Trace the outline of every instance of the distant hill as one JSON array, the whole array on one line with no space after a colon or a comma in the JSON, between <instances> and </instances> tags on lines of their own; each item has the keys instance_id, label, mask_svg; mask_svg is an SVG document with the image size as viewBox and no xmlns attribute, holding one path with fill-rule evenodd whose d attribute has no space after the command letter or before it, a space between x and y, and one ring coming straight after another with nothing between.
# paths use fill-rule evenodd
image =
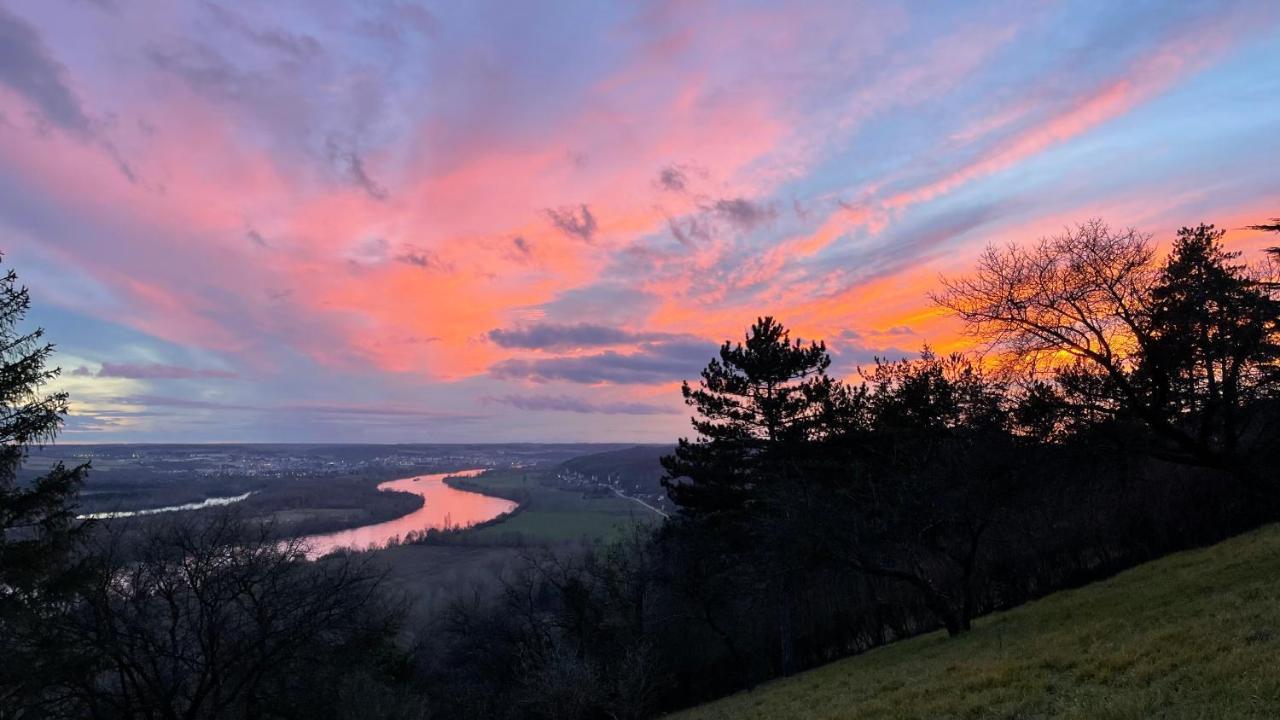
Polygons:
<instances>
[{"instance_id":1,"label":"distant hill","mask_svg":"<svg viewBox=\"0 0 1280 720\"><path fill-rule=\"evenodd\" d=\"M1210 547L1169 556L1083 588L1061 592L1009 611L979 619L970 634L954 640L937 633L903 641L673 715L672 720L891 718L1106 718L1113 719L1280 718L1280 526L1271 526Z\"/></svg>"},{"instance_id":2,"label":"distant hill","mask_svg":"<svg viewBox=\"0 0 1280 720\"><path fill-rule=\"evenodd\" d=\"M644 445L617 450L590 454L568 460L559 466L558 479L563 485L596 484L615 486L628 495L662 503L666 502L665 492L660 483L663 472L659 459L674 452L674 445Z\"/></svg>"}]
</instances>

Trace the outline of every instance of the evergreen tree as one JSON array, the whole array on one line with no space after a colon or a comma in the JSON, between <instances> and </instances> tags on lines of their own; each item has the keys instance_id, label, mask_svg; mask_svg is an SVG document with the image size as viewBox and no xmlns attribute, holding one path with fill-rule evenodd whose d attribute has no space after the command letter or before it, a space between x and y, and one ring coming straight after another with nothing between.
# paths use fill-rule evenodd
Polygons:
<instances>
[{"instance_id":1,"label":"evergreen tree","mask_svg":"<svg viewBox=\"0 0 1280 720\"><path fill-rule=\"evenodd\" d=\"M71 601L81 576L76 567L76 549L85 525L76 520L73 502L88 466L67 467L59 462L42 475L27 481L18 475L30 448L54 440L69 406L66 392L47 392L47 385L60 371L46 367L54 347L44 341L42 329L27 331L20 326L30 306L28 291L19 285L12 269L0 279L0 717L39 706L47 697L44 689L58 682L69 669L72 655L58 637L59 617Z\"/></svg>"},{"instance_id":2,"label":"evergreen tree","mask_svg":"<svg viewBox=\"0 0 1280 720\"><path fill-rule=\"evenodd\" d=\"M1270 222L1253 226L1249 226L1249 229L1276 233L1280 233L1280 217L1273 217ZM1280 246L1274 246L1266 249L1266 252L1271 255L1273 259L1280 260ZM1270 286L1278 285L1273 281Z\"/></svg>"},{"instance_id":3,"label":"evergreen tree","mask_svg":"<svg viewBox=\"0 0 1280 720\"><path fill-rule=\"evenodd\" d=\"M803 464L806 446L823 440L843 424L837 420L852 409L853 399L846 386L826 374L831 362L824 343L791 340L787 329L770 317L759 318L741 343L724 342L718 354L701 373L702 378L696 390L686 382L681 389L686 402L698 412L692 423L698 434L697 440L680 439L674 454L661 460L667 473L662 482L670 497L688 516L711 516L742 511L764 499L768 485L797 475Z\"/></svg>"},{"instance_id":4,"label":"evergreen tree","mask_svg":"<svg viewBox=\"0 0 1280 720\"><path fill-rule=\"evenodd\" d=\"M1183 426L1205 454L1217 454L1229 463L1240 460L1242 438L1257 434L1251 410L1280 388L1275 362L1280 361L1280 303L1236 261L1240 253L1226 251L1220 243L1225 232L1203 224L1193 228L1182 228L1151 292L1150 340L1138 371L1139 378L1150 383L1154 406L1164 408L1171 424Z\"/></svg>"},{"instance_id":5,"label":"evergreen tree","mask_svg":"<svg viewBox=\"0 0 1280 720\"><path fill-rule=\"evenodd\" d=\"M1270 223L1267 223L1251 226L1250 229L1274 232L1280 232L1280 217L1272 218Z\"/></svg>"},{"instance_id":6,"label":"evergreen tree","mask_svg":"<svg viewBox=\"0 0 1280 720\"><path fill-rule=\"evenodd\" d=\"M777 671L785 675L794 669L796 596L802 587L804 572L823 553L803 533L819 495L810 491L833 479L829 466L832 456L821 448L850 427L861 397L827 374L832 361L823 343L792 340L787 329L770 317L758 318L741 343L725 342L703 372L697 389L686 383L681 387L686 403L698 411L692 422L698 434L697 440L680 439L674 455L663 457L664 484L672 500L680 507L685 523L677 525L687 542L695 542L706 568L718 581L756 589L773 608Z\"/></svg>"}]
</instances>

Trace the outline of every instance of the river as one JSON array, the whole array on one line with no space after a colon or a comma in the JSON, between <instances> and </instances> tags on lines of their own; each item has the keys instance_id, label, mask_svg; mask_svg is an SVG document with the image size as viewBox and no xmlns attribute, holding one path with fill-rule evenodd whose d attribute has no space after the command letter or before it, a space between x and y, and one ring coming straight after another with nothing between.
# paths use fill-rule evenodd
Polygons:
<instances>
[{"instance_id":1,"label":"river","mask_svg":"<svg viewBox=\"0 0 1280 720\"><path fill-rule=\"evenodd\" d=\"M383 547L390 541L407 536L410 532L438 528L471 526L512 511L517 507L517 502L453 488L443 482L446 477L474 477L484 472L484 468L443 473L422 475L383 482L377 486L379 490L411 493L423 497L424 503L418 510L392 520L336 532L315 535L304 538L308 546L308 557L315 559L339 549L363 549Z\"/></svg>"},{"instance_id":2,"label":"river","mask_svg":"<svg viewBox=\"0 0 1280 720\"><path fill-rule=\"evenodd\" d=\"M117 519L164 513L197 510L213 507L225 506L240 502L252 495L252 491L235 496L219 497L208 498L202 501L162 507L128 511L117 511L101 512L78 515L76 519L86 520Z\"/></svg>"}]
</instances>

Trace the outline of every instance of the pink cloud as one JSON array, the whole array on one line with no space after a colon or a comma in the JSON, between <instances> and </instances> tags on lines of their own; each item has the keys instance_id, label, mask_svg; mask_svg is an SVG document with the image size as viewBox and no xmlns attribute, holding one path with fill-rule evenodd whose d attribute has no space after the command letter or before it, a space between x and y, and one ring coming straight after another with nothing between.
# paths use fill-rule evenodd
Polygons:
<instances>
[{"instance_id":1,"label":"pink cloud","mask_svg":"<svg viewBox=\"0 0 1280 720\"><path fill-rule=\"evenodd\" d=\"M986 239L1027 239L1097 213L1121 222L1166 222L1192 199L1150 191L1094 203L1048 199L1032 214L991 201L1007 217L950 223L933 233L920 225L951 210L909 213L1103 127L1218 60L1232 47L1235 19L1185 30L1132 60L1122 76L1097 79L1062 105L1016 97L969 124L938 136L946 156L906 162L848 188L831 188L859 168L821 168L837 180L808 177L875 119L905 113L964 88L1042 14L1000 21L980 18L988 33L946 32L908 54L896 52L918 18L870 4L831 19L820 6L735 12L670 4L644 9L613 39L632 51L535 122L522 119L500 91L512 72L482 53L458 58L452 81L471 89L460 121L404 112L395 129L326 154L324 133L282 140L248 117L256 108L216 101L170 78L159 93L146 93L136 77L125 94L138 101L126 119L154 119L156 130L144 132L123 120L110 131L113 145L138 173L134 184L121 174L116 157L68 133L0 130L0 163L22 176L32 195L51 198L48 216L80 220L56 237L18 241L48 244L69 270L106 286L110 302L69 299L75 310L180 344L236 354L248 363L286 363L271 352L281 346L327 368L386 372L455 382L502 367L527 369L531 349L492 342L492 330L518 326L571 292L607 283L625 284L655 302L629 310L615 356L634 359L642 331L720 339L760 312L776 312L806 337L830 336L856 324L874 341L890 342L893 328L907 324L945 349L963 343L956 329L927 304L924 291ZM663 167L696 167L677 193L654 182ZM564 206L587 232L565 232L547 212ZM670 236L672 223L704 222L681 243ZM6 94L3 106L17 117L32 109ZM564 348L560 360L592 360L591 353ZM92 108L111 102L105 90L85 97ZM653 372L638 394L669 384ZM798 194L808 210L791 212L788 193ZM352 182L354 156L367 183ZM547 322L597 321L556 316Z\"/></svg>"}]
</instances>

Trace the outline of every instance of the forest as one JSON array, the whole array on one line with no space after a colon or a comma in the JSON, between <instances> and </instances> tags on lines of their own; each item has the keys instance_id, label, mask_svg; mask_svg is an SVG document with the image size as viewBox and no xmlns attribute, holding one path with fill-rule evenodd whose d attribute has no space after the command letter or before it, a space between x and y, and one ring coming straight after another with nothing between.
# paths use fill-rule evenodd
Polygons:
<instances>
[{"instance_id":1,"label":"forest","mask_svg":"<svg viewBox=\"0 0 1280 720\"><path fill-rule=\"evenodd\" d=\"M1224 245L1224 231L1202 223L1162 239L1092 220L1032 243L988 247L967 274L941 279L931 300L963 323L972 340L970 352L880 359L840 378L822 340L794 338L780 319L762 315L681 388L694 431L662 460L671 518L577 551L530 547L519 566L456 594L424 618L374 563L355 555L307 561L306 548L228 510L213 520L160 519L124 533L75 519L76 494L91 466L57 464L35 479L18 481L28 449L55 440L70 398L52 390L54 348L22 323L30 298L11 270L0 287L0 718L649 718L930 631L964 637L977 617L1095 581L1174 551L1207 545L1280 519L1280 491L1274 474L1280 446L1280 248L1250 262Z\"/></svg>"}]
</instances>

